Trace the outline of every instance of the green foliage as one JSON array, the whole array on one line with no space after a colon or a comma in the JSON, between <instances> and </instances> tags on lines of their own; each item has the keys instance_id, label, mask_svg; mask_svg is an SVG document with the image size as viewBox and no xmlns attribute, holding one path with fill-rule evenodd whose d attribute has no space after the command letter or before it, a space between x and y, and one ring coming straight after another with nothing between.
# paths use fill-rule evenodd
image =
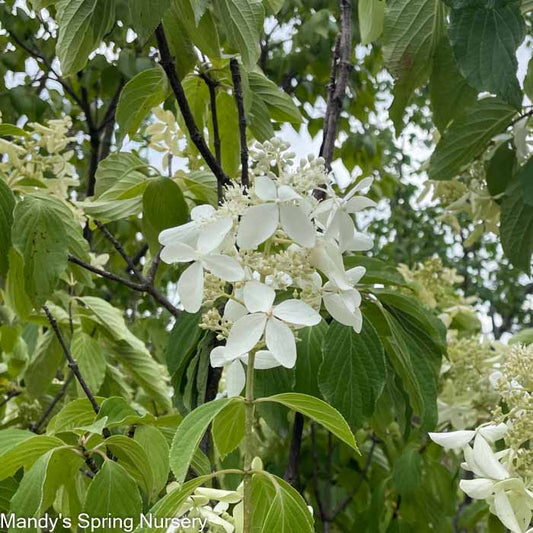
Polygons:
<instances>
[{"instance_id":1,"label":"green foliage","mask_svg":"<svg viewBox=\"0 0 533 533\"><path fill-rule=\"evenodd\" d=\"M15 204L15 199L11 190L3 180L0 180L0 228L9 228L12 226L13 218L13 211ZM2 231L0 234L0 275L4 277L8 269L8 253L11 246L11 235L9 231Z\"/></svg>"}]
</instances>

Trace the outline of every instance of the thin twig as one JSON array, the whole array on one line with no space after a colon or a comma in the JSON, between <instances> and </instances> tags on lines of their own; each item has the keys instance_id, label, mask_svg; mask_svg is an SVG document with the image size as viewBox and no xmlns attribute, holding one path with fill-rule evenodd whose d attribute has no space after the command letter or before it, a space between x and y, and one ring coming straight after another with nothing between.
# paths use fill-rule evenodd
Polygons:
<instances>
[{"instance_id":1,"label":"thin twig","mask_svg":"<svg viewBox=\"0 0 533 533\"><path fill-rule=\"evenodd\" d=\"M54 397L52 401L47 408L41 415L39 419L30 427L30 431L37 433L41 427L46 421L56 406L65 394L68 388L74 377L74 373L71 371L65 380L63 385L59 391Z\"/></svg>"},{"instance_id":2,"label":"thin twig","mask_svg":"<svg viewBox=\"0 0 533 533\"><path fill-rule=\"evenodd\" d=\"M0 401L0 408L4 406L6 404L12 399L20 395L21 393L21 391L11 391L7 394L6 398Z\"/></svg>"},{"instance_id":3,"label":"thin twig","mask_svg":"<svg viewBox=\"0 0 533 533\"><path fill-rule=\"evenodd\" d=\"M284 477L287 482L294 487L296 487L298 479L298 464L301 448L304 423L304 418L301 413L297 412L294 418L292 435L289 452L289 457Z\"/></svg>"},{"instance_id":4,"label":"thin twig","mask_svg":"<svg viewBox=\"0 0 533 533\"><path fill-rule=\"evenodd\" d=\"M56 320L46 305L43 305L42 308L59 342L66 359L69 367L76 378L88 399L95 413L99 414L100 407L84 378L81 373L77 363L73 357L68 346L67 345L61 332Z\"/></svg>"},{"instance_id":5,"label":"thin twig","mask_svg":"<svg viewBox=\"0 0 533 533\"><path fill-rule=\"evenodd\" d=\"M218 86L218 82L212 78L206 73L201 73L200 76L204 81L208 87L210 98L210 106L213 131L213 143L215 151L215 156L219 165L222 166L221 147L221 142L219 130L216 97L216 87Z\"/></svg>"},{"instance_id":6,"label":"thin twig","mask_svg":"<svg viewBox=\"0 0 533 533\"><path fill-rule=\"evenodd\" d=\"M241 169L241 183L243 187L247 189L249 187L248 164L248 154L246 130L247 124L244 106L244 101L240 68L237 59L233 58L230 61L230 67L234 88L234 93L238 114L239 121L240 141Z\"/></svg>"},{"instance_id":7,"label":"thin twig","mask_svg":"<svg viewBox=\"0 0 533 533\"><path fill-rule=\"evenodd\" d=\"M160 54L160 63L167 75L171 87L173 91L191 139L208 166L215 176L220 187L226 186L230 181L215 157L211 152L203 136L196 123L188 102L182 85L178 77L175 66L162 25L160 23L155 32L156 38Z\"/></svg>"}]
</instances>

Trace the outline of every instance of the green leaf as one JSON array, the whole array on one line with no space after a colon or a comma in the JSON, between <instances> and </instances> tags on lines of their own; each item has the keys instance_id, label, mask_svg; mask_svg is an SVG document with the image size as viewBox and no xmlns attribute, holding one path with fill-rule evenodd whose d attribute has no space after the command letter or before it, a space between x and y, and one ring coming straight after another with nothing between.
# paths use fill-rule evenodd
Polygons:
<instances>
[{"instance_id":1,"label":"green leaf","mask_svg":"<svg viewBox=\"0 0 533 533\"><path fill-rule=\"evenodd\" d=\"M138 35L141 42L143 43L147 41L161 21L165 13L169 8L168 0L151 0L147 3L146 0L129 0L128 5L130 12L133 28Z\"/></svg>"},{"instance_id":2,"label":"green leaf","mask_svg":"<svg viewBox=\"0 0 533 533\"><path fill-rule=\"evenodd\" d=\"M17 490L18 486L18 482L14 478L10 477L0 481L0 513L8 514L10 507L10 503L13 497Z\"/></svg>"},{"instance_id":3,"label":"green leaf","mask_svg":"<svg viewBox=\"0 0 533 533\"><path fill-rule=\"evenodd\" d=\"M39 457L54 449L64 445L64 442L59 439L54 437L37 435L25 430L8 429L0 432L0 480L13 476L20 468L29 469Z\"/></svg>"},{"instance_id":4,"label":"green leaf","mask_svg":"<svg viewBox=\"0 0 533 533\"><path fill-rule=\"evenodd\" d=\"M299 110L291 97L260 72L256 71L248 73L249 86L255 97L260 98L267 107L271 118L278 122L288 122L294 124L300 124L303 120Z\"/></svg>"},{"instance_id":5,"label":"green leaf","mask_svg":"<svg viewBox=\"0 0 533 533\"><path fill-rule=\"evenodd\" d=\"M0 137L28 137L29 135L25 130L14 125L5 123L0 123Z\"/></svg>"},{"instance_id":6,"label":"green leaf","mask_svg":"<svg viewBox=\"0 0 533 533\"><path fill-rule=\"evenodd\" d=\"M385 8L386 4L384 0L360 0L358 3L358 15L361 40L361 44L368 44L378 39L381 35L383 31L383 27L385 12Z\"/></svg>"},{"instance_id":7,"label":"green leaf","mask_svg":"<svg viewBox=\"0 0 533 533\"><path fill-rule=\"evenodd\" d=\"M516 50L525 37L525 26L518 2L491 2L486 4L462 9L451 9L449 32L451 44L462 74L471 85L480 91L486 91L497 94L504 100L519 108L522 100L520 87L516 77L517 65Z\"/></svg>"},{"instance_id":8,"label":"green leaf","mask_svg":"<svg viewBox=\"0 0 533 533\"><path fill-rule=\"evenodd\" d=\"M179 226L187 222L188 216L188 207L181 190L175 182L167 178L158 178L149 181L143 195L143 232L150 246L150 250L154 254L159 250L160 246L158 240L159 233L165 229L172 227Z\"/></svg>"},{"instance_id":9,"label":"green leaf","mask_svg":"<svg viewBox=\"0 0 533 533\"><path fill-rule=\"evenodd\" d=\"M387 377L383 347L375 330L369 321L364 321L362 330L359 335L350 327L342 325L334 321L330 324L324 346L324 360L320 368L319 381L320 389L328 403L337 408L353 427L361 426L365 419L373 414L378 399L384 387Z\"/></svg>"},{"instance_id":10,"label":"green leaf","mask_svg":"<svg viewBox=\"0 0 533 533\"><path fill-rule=\"evenodd\" d=\"M111 29L115 21L115 0L59 0L56 5L57 10L58 38L56 47L63 75L69 76L83 69L87 62L89 54L100 45L103 38Z\"/></svg>"},{"instance_id":11,"label":"green leaf","mask_svg":"<svg viewBox=\"0 0 533 533\"><path fill-rule=\"evenodd\" d=\"M170 374L172 375L176 373L183 374L195 350L197 344L203 332L199 325L201 317L201 311L194 314L183 312L177 318L170 335L165 354L166 363Z\"/></svg>"},{"instance_id":12,"label":"green leaf","mask_svg":"<svg viewBox=\"0 0 533 533\"><path fill-rule=\"evenodd\" d=\"M533 57L529 60L528 65L528 67L526 76L524 82L524 91L530 100L533 100Z\"/></svg>"},{"instance_id":13,"label":"green leaf","mask_svg":"<svg viewBox=\"0 0 533 533\"><path fill-rule=\"evenodd\" d=\"M10 248L8 255L9 270L6 277L4 297L7 305L17 314L19 318L25 319L30 316L33 310L33 305L25 290L24 275L24 268L23 259L20 253L15 248Z\"/></svg>"},{"instance_id":14,"label":"green leaf","mask_svg":"<svg viewBox=\"0 0 533 533\"><path fill-rule=\"evenodd\" d=\"M190 197L199 203L206 203L217 207L218 200L217 197L217 182L215 177L211 172L203 171L196 171L188 174L179 176L180 185L182 186L182 190Z\"/></svg>"},{"instance_id":15,"label":"green leaf","mask_svg":"<svg viewBox=\"0 0 533 533\"><path fill-rule=\"evenodd\" d=\"M80 330L76 330L73 336L70 347L72 355L77 362L81 373L93 394L97 394L104 381L106 372L107 362L100 343L93 337ZM78 391L81 396L82 391L80 386L77 382Z\"/></svg>"},{"instance_id":16,"label":"green leaf","mask_svg":"<svg viewBox=\"0 0 533 533\"><path fill-rule=\"evenodd\" d=\"M396 267L376 258L359 255L344 257L344 265L347 270L358 266L363 266L366 270L361 282L367 284L375 284L404 286L406 284L405 280Z\"/></svg>"},{"instance_id":17,"label":"green leaf","mask_svg":"<svg viewBox=\"0 0 533 533\"><path fill-rule=\"evenodd\" d=\"M252 498L253 504L252 529L260 533L283 532L313 533L315 531L313 517L303 497L292 487L288 483L276 476L268 474L255 474L252 479Z\"/></svg>"},{"instance_id":18,"label":"green leaf","mask_svg":"<svg viewBox=\"0 0 533 533\"><path fill-rule=\"evenodd\" d=\"M440 132L443 132L451 121L464 110L476 102L477 92L466 81L459 71L448 38L444 35L439 41L435 54L429 88L434 122Z\"/></svg>"},{"instance_id":19,"label":"green leaf","mask_svg":"<svg viewBox=\"0 0 533 533\"><path fill-rule=\"evenodd\" d=\"M46 196L38 194L29 194L20 202L16 206L14 212L14 221L12 229L12 241L14 246L22 255L24 262L24 279L25 291L36 308L44 304L55 288L60 276L66 270L68 253L68 227L66 221L72 218L72 214L68 207L52 196Z\"/></svg>"},{"instance_id":20,"label":"green leaf","mask_svg":"<svg viewBox=\"0 0 533 533\"><path fill-rule=\"evenodd\" d=\"M265 13L261 0L220 0L215 3L215 10L231 47L240 53L244 65L247 70L251 70L255 65L261 53L260 44L260 33L262 29Z\"/></svg>"},{"instance_id":21,"label":"green leaf","mask_svg":"<svg viewBox=\"0 0 533 533\"><path fill-rule=\"evenodd\" d=\"M11 246L11 229L13 222L13 212L15 205L15 198L13 193L10 188L4 180L0 177L0 276L4 277L9 267L8 258L8 253Z\"/></svg>"},{"instance_id":22,"label":"green leaf","mask_svg":"<svg viewBox=\"0 0 533 533\"><path fill-rule=\"evenodd\" d=\"M95 198L100 198L105 194L104 198L109 199L125 199L142 195L143 188L141 184L148 181L146 171L148 164L144 161L135 153L121 152L115 152L99 163L96 173Z\"/></svg>"},{"instance_id":23,"label":"green leaf","mask_svg":"<svg viewBox=\"0 0 533 533\"><path fill-rule=\"evenodd\" d=\"M194 453L209 425L218 414L226 407L232 403L240 400L236 398L221 399L206 403L197 408L184 418L181 424L179 425L173 440L170 452L170 467L179 483L184 481Z\"/></svg>"},{"instance_id":24,"label":"green leaf","mask_svg":"<svg viewBox=\"0 0 533 533\"><path fill-rule=\"evenodd\" d=\"M237 448L244 437L245 433L245 404L242 402L236 402L229 405L218 414L213 424L212 431L212 435L218 452L223 458Z\"/></svg>"},{"instance_id":25,"label":"green leaf","mask_svg":"<svg viewBox=\"0 0 533 533\"><path fill-rule=\"evenodd\" d=\"M87 398L81 398L67 403L50 421L47 429L48 433L59 433L69 431L92 424L96 417L96 415L91 403Z\"/></svg>"},{"instance_id":26,"label":"green leaf","mask_svg":"<svg viewBox=\"0 0 533 533\"><path fill-rule=\"evenodd\" d=\"M297 360L295 370L295 384L294 391L312 396L321 397L318 381L319 369L323 359L323 346L325 337L328 330L328 325L325 321L321 321L318 325L304 328L298 331L299 340L297 344Z\"/></svg>"},{"instance_id":27,"label":"green leaf","mask_svg":"<svg viewBox=\"0 0 533 533\"><path fill-rule=\"evenodd\" d=\"M529 206L533 206L533 157L530 157L526 163L516 172L516 177L521 184L524 194L524 203Z\"/></svg>"},{"instance_id":28,"label":"green leaf","mask_svg":"<svg viewBox=\"0 0 533 533\"><path fill-rule=\"evenodd\" d=\"M227 174L232 177L237 175L240 164L240 146L239 137L236 133L239 129L238 113L236 107L234 98L228 93L221 92L217 95L216 100L221 150L222 166ZM213 140L212 127L210 124L210 139Z\"/></svg>"},{"instance_id":29,"label":"green leaf","mask_svg":"<svg viewBox=\"0 0 533 533\"><path fill-rule=\"evenodd\" d=\"M136 427L134 438L137 443L141 446L149 458L149 462L152 473L153 489L150 497L155 498L167 484L169 469L169 448L166 439L160 430L155 427L144 425Z\"/></svg>"},{"instance_id":30,"label":"green leaf","mask_svg":"<svg viewBox=\"0 0 533 533\"><path fill-rule=\"evenodd\" d=\"M403 113L415 89L425 83L431 71L431 66L434 52L441 37L444 33L445 16L443 3L432 0L392 0L386 6L383 34L383 54L386 66L397 81L395 85L394 94L395 98L390 111L397 132L401 131L403 125L402 121Z\"/></svg>"},{"instance_id":31,"label":"green leaf","mask_svg":"<svg viewBox=\"0 0 533 533\"><path fill-rule=\"evenodd\" d=\"M456 176L464 167L470 163L484 151L492 138L506 129L512 121L516 111L513 107L496 98L484 98L465 110L455 118L445 131L430 160L429 169L430 179L447 180Z\"/></svg>"},{"instance_id":32,"label":"green leaf","mask_svg":"<svg viewBox=\"0 0 533 533\"><path fill-rule=\"evenodd\" d=\"M124 468L114 461L106 460L89 486L84 507L84 511L91 517L102 518L111 516L115 518L133 518L136 523L142 508L142 500L136 485ZM110 527L101 527L100 530L104 533L114 533L117 529Z\"/></svg>"},{"instance_id":33,"label":"green leaf","mask_svg":"<svg viewBox=\"0 0 533 533\"><path fill-rule=\"evenodd\" d=\"M322 400L308 395L296 393L285 393L256 400L257 404L264 402L272 402L279 403L310 418L324 427L353 449L358 451L354 436L347 422L337 410Z\"/></svg>"},{"instance_id":34,"label":"green leaf","mask_svg":"<svg viewBox=\"0 0 533 533\"><path fill-rule=\"evenodd\" d=\"M105 399L102 403L96 420L106 419L106 424L108 428L140 424L152 423L155 421L155 417L150 413L145 413L144 415L140 415L131 405L127 400L118 396Z\"/></svg>"},{"instance_id":35,"label":"green leaf","mask_svg":"<svg viewBox=\"0 0 533 533\"><path fill-rule=\"evenodd\" d=\"M57 490L72 473L72 471L76 472L84 460L72 450L66 449L54 449L48 451L38 459L35 463L25 474L11 502L11 512L20 517L26 517L41 516L51 505L55 498Z\"/></svg>"},{"instance_id":36,"label":"green leaf","mask_svg":"<svg viewBox=\"0 0 533 533\"><path fill-rule=\"evenodd\" d=\"M275 134L270 118L268 107L262 99L257 96L252 94L252 101L250 110L247 116L248 127L256 139L261 142L271 139Z\"/></svg>"},{"instance_id":37,"label":"green leaf","mask_svg":"<svg viewBox=\"0 0 533 533\"><path fill-rule=\"evenodd\" d=\"M393 467L392 476L394 485L399 494L403 496L411 493L420 487L422 475L422 455L418 449L408 449L403 452L395 462Z\"/></svg>"},{"instance_id":38,"label":"green leaf","mask_svg":"<svg viewBox=\"0 0 533 533\"><path fill-rule=\"evenodd\" d=\"M488 192L494 197L502 194L510 183L514 173L517 162L515 149L511 147L508 143L503 143L495 152L490 160L486 165L486 177Z\"/></svg>"},{"instance_id":39,"label":"green leaf","mask_svg":"<svg viewBox=\"0 0 533 533\"><path fill-rule=\"evenodd\" d=\"M169 23L171 19L176 24L180 31L185 33L190 41L192 41L204 54L213 59L220 58L220 47L218 29L209 9L206 9L207 6L205 0L198 1L184 0L172 0ZM172 37L169 35L169 42L172 42Z\"/></svg>"},{"instance_id":40,"label":"green leaf","mask_svg":"<svg viewBox=\"0 0 533 533\"><path fill-rule=\"evenodd\" d=\"M119 465L123 467L129 475L134 478L147 495L151 495L153 490L153 476L150 464L150 459L143 447L135 440L124 435L110 435L100 447L104 446L108 448L117 459Z\"/></svg>"},{"instance_id":41,"label":"green leaf","mask_svg":"<svg viewBox=\"0 0 533 533\"><path fill-rule=\"evenodd\" d=\"M523 184L520 180L514 180L507 189L501 205L500 234L503 249L506 255L514 266L523 270L529 273L531 266L531 255L533 251L533 208L525 202L525 192ZM529 174L531 171L531 159L527 164Z\"/></svg>"},{"instance_id":42,"label":"green leaf","mask_svg":"<svg viewBox=\"0 0 533 533\"><path fill-rule=\"evenodd\" d=\"M129 81L122 90L117 107L116 114L116 119L119 126L119 131L117 135L117 143L120 147L127 133L131 139L135 135L143 119L148 115L152 108L157 106L164 101L168 93L168 83L166 75L161 67L159 66L142 71Z\"/></svg>"}]
</instances>

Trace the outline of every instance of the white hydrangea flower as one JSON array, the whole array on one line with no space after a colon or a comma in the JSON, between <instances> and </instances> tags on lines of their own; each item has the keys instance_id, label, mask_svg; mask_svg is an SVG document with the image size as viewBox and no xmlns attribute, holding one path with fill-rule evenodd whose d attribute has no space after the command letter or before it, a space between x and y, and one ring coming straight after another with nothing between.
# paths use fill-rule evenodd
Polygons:
<instances>
[{"instance_id":1,"label":"white hydrangea flower","mask_svg":"<svg viewBox=\"0 0 533 533\"><path fill-rule=\"evenodd\" d=\"M254 192L264 203L247 208L240 223L237 239L238 246L243 249L254 249L273 235L280 224L289 237L299 244L305 247L313 247L315 240L316 230L303 208L297 202L302 198L293 188L287 185L279 185L273 180L266 176L257 176L255 180Z\"/></svg>"}]
</instances>

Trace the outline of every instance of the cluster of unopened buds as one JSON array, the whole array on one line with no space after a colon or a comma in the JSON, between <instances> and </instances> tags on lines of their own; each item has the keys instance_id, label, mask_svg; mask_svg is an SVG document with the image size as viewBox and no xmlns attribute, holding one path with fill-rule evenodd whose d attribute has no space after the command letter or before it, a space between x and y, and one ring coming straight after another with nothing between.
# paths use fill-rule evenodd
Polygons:
<instances>
[{"instance_id":1,"label":"cluster of unopened buds","mask_svg":"<svg viewBox=\"0 0 533 533\"><path fill-rule=\"evenodd\" d=\"M191 213L191 221L184 225L164 230L158 238L163 246L161 259L168 263L189 263L179 278L177 289L181 304L187 312L196 313L208 302L222 301L224 325L220 332L226 340L225 345L216 347L211 353L211 365L226 368L227 395L239 395L245 384L245 369L250 353L254 353L254 368L293 367L296 361L295 330L320 323L322 305L335 320L360 332L362 325L361 296L356 286L365 273L363 266L345 270L342 253L369 250L374 244L369 237L356 231L354 217L356 212L376 204L361 194L371 186L372 179L365 178L351 188L348 194L339 197L321 159L310 157L295 165L293 154L285 142L274 139L262 145L257 143L252 152L254 161L251 171L251 185L247 191L236 186L230 190L225 202L217 209L209 205L196 206ZM319 188L327 197L320 203L313 194ZM205 283L206 276L216 276L223 284ZM224 287L218 294L214 294L214 287ZM290 253L298 260L286 261ZM212 318L210 314L207 321L213 330Z\"/></svg>"}]
</instances>

